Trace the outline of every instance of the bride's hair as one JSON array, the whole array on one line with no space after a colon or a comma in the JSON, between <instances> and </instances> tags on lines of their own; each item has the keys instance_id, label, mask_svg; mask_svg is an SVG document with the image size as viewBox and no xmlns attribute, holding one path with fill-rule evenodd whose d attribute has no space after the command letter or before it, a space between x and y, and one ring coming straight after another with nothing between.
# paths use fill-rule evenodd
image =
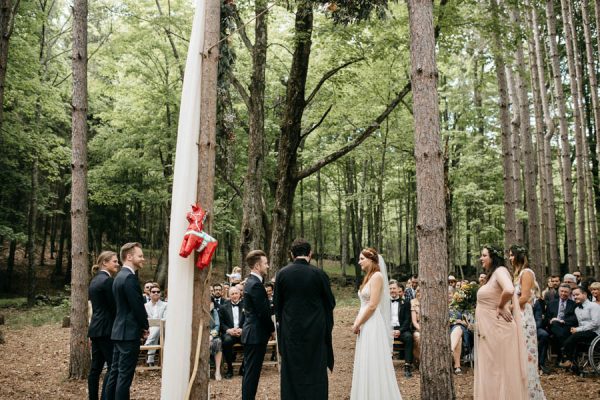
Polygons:
<instances>
[{"instance_id":1,"label":"bride's hair","mask_svg":"<svg viewBox=\"0 0 600 400\"><path fill-rule=\"evenodd\" d=\"M379 259L377 251L373 248L366 248L361 251L361 254L372 262L371 267L367 269L366 274L361 285L359 289L360 291L365 286L374 273L380 271L379 263Z\"/></svg>"}]
</instances>

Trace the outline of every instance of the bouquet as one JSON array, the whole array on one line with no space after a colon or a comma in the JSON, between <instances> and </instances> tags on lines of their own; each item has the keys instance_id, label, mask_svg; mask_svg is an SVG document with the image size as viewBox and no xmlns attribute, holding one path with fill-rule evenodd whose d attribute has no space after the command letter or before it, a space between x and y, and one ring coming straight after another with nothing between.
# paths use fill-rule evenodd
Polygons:
<instances>
[{"instance_id":1,"label":"bouquet","mask_svg":"<svg viewBox=\"0 0 600 400\"><path fill-rule=\"evenodd\" d=\"M451 308L454 309L469 312L473 312L475 308L476 304L477 296L477 291L480 286L474 283L470 283L468 284L464 284L454 292L450 305Z\"/></svg>"}]
</instances>

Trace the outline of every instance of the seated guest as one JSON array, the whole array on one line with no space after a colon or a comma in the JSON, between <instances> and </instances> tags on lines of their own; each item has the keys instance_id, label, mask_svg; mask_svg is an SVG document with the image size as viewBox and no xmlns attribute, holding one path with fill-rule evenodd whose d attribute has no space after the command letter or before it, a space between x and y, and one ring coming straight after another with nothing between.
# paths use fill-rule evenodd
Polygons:
<instances>
[{"instance_id":1,"label":"seated guest","mask_svg":"<svg viewBox=\"0 0 600 400\"><path fill-rule=\"evenodd\" d=\"M466 317L463 312L455 308L451 307L449 311L450 323L450 332L451 350L453 357L453 366L455 374L461 374L462 372L460 362L463 347L467 348L470 347L470 337L471 333L468 328L468 324L464 317Z\"/></svg>"},{"instance_id":2,"label":"seated guest","mask_svg":"<svg viewBox=\"0 0 600 400\"><path fill-rule=\"evenodd\" d=\"M218 311L222 304L223 305L225 301L222 296L223 287L220 283L216 283L212 286L213 290L212 297L212 302L214 303L216 310L217 308Z\"/></svg>"},{"instance_id":3,"label":"seated guest","mask_svg":"<svg viewBox=\"0 0 600 400\"><path fill-rule=\"evenodd\" d=\"M550 373L550 369L545 365L547 354L549 334L543 327L543 313L544 307L542 299L534 297L533 302L533 312L536 325L536 330L538 353L538 367L543 373L548 374Z\"/></svg>"},{"instance_id":4,"label":"seated guest","mask_svg":"<svg viewBox=\"0 0 600 400\"><path fill-rule=\"evenodd\" d=\"M147 281L144 283L143 298L145 304L151 300L151 296L150 291L153 285L154 285L152 281Z\"/></svg>"},{"instance_id":5,"label":"seated guest","mask_svg":"<svg viewBox=\"0 0 600 400\"><path fill-rule=\"evenodd\" d=\"M390 280L389 286L391 301L391 324L393 331L393 337L402 341L405 345L404 352L404 358L405 362L404 367L404 373L405 377L412 377L413 347L413 338L411 330L411 318L410 303L404 299L404 288L394 280Z\"/></svg>"},{"instance_id":6,"label":"seated guest","mask_svg":"<svg viewBox=\"0 0 600 400\"><path fill-rule=\"evenodd\" d=\"M220 331L220 325L219 314L216 308L214 308L214 303L210 302L210 320L209 324L210 340L210 345L209 343L211 357L214 357L215 365L215 380L218 381L222 380L221 373L222 351L222 344L219 331Z\"/></svg>"},{"instance_id":7,"label":"seated guest","mask_svg":"<svg viewBox=\"0 0 600 400\"><path fill-rule=\"evenodd\" d=\"M590 284L589 289L591 293L592 297L592 301L600 305L600 282L594 282Z\"/></svg>"},{"instance_id":8,"label":"seated guest","mask_svg":"<svg viewBox=\"0 0 600 400\"><path fill-rule=\"evenodd\" d=\"M542 298L547 306L552 301L558 299L558 290L560 283L560 277L557 275L551 275L548 279L547 284L547 288L542 291Z\"/></svg>"},{"instance_id":9,"label":"seated guest","mask_svg":"<svg viewBox=\"0 0 600 400\"><path fill-rule=\"evenodd\" d=\"M243 304L240 300L241 294L237 287L231 287L229 293L230 301L226 302L219 310L220 326L223 352L227 366L227 370L225 374L225 379L230 379L233 375L233 346L237 343L241 343L242 328L244 321Z\"/></svg>"},{"instance_id":10,"label":"seated guest","mask_svg":"<svg viewBox=\"0 0 600 400\"><path fill-rule=\"evenodd\" d=\"M222 284L222 298L225 300L229 300L229 294L230 284L226 282Z\"/></svg>"},{"instance_id":11,"label":"seated guest","mask_svg":"<svg viewBox=\"0 0 600 400\"><path fill-rule=\"evenodd\" d=\"M581 272L577 270L577 271L572 272L572 275L575 276L577 285L579 285L579 287L582 283L582 276Z\"/></svg>"},{"instance_id":12,"label":"seated guest","mask_svg":"<svg viewBox=\"0 0 600 400\"><path fill-rule=\"evenodd\" d=\"M561 350L565 341L570 335L570 328L577 326L577 319L575 315L575 303L569 299L571 293L571 289L569 284L564 283L559 286L559 299L553 301L548 304L546 315L546 322L545 327L551 335L550 339L550 343L555 352L558 354L557 363L562 362L562 355Z\"/></svg>"},{"instance_id":13,"label":"seated guest","mask_svg":"<svg viewBox=\"0 0 600 400\"><path fill-rule=\"evenodd\" d=\"M563 366L572 368L573 372L580 373L576 364L576 352L578 343L589 343L600 334L600 305L588 300L587 292L580 287L578 287L572 291L577 305L575 312L579 326L570 328L571 335L564 341L563 352L567 360Z\"/></svg>"},{"instance_id":14,"label":"seated guest","mask_svg":"<svg viewBox=\"0 0 600 400\"><path fill-rule=\"evenodd\" d=\"M273 297L274 289L274 284L270 282L268 282L264 284L266 292L267 292L267 298L268 298L271 311L271 315L275 314L274 313Z\"/></svg>"},{"instance_id":15,"label":"seated guest","mask_svg":"<svg viewBox=\"0 0 600 400\"><path fill-rule=\"evenodd\" d=\"M565 274L563 278L563 283L565 283L569 285L571 289L571 294L569 299L574 300L574 296L572 292L578 285L577 282L575 275L571 274Z\"/></svg>"},{"instance_id":16,"label":"seated guest","mask_svg":"<svg viewBox=\"0 0 600 400\"><path fill-rule=\"evenodd\" d=\"M456 290L457 284L457 280L453 275L449 275L448 280L448 293L453 295Z\"/></svg>"},{"instance_id":17,"label":"seated guest","mask_svg":"<svg viewBox=\"0 0 600 400\"><path fill-rule=\"evenodd\" d=\"M226 275L229 279L230 286L235 286L235 285L240 283L242 279L242 269L239 267L234 267L231 274L226 274Z\"/></svg>"},{"instance_id":18,"label":"seated guest","mask_svg":"<svg viewBox=\"0 0 600 400\"><path fill-rule=\"evenodd\" d=\"M416 290L418 286L418 275L414 275L407 281L407 285L404 294L405 300L410 303L412 299L416 298Z\"/></svg>"},{"instance_id":19,"label":"seated guest","mask_svg":"<svg viewBox=\"0 0 600 400\"><path fill-rule=\"evenodd\" d=\"M150 302L145 303L145 308L149 319L166 319L167 303L160 300L161 290L159 284L154 284L150 290L151 300ZM149 329L149 334L145 342L145 345L155 345L159 343L160 327L158 326L151 326ZM153 366L155 357L156 350L149 350L148 355L147 362L149 366Z\"/></svg>"},{"instance_id":20,"label":"seated guest","mask_svg":"<svg viewBox=\"0 0 600 400\"><path fill-rule=\"evenodd\" d=\"M485 273L481 273L479 276L478 281L479 285L482 286L486 284L487 280L487 275Z\"/></svg>"},{"instance_id":21,"label":"seated guest","mask_svg":"<svg viewBox=\"0 0 600 400\"><path fill-rule=\"evenodd\" d=\"M420 359L420 288L417 287L416 292L416 298L410 301L411 313L411 320L413 328L414 352L414 358L417 363Z\"/></svg>"}]
</instances>

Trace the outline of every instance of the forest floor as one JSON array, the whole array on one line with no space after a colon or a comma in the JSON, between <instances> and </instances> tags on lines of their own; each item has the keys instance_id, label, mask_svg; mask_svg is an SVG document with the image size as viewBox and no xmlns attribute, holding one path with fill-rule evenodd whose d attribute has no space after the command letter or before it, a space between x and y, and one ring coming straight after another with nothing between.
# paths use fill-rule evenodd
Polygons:
<instances>
[{"instance_id":1,"label":"forest floor","mask_svg":"<svg viewBox=\"0 0 600 400\"><path fill-rule=\"evenodd\" d=\"M34 326L22 323L24 310L12 308L0 309L5 316L7 325L0 327L5 333L6 343L0 346L0 399L20 400L25 399L86 399L86 381L68 380L69 348L69 328L60 328L60 324L55 322ZM335 311L334 346L336 365L333 373L329 374L329 399L348 399L351 387L355 337L350 330L356 311L356 306L342 303ZM548 399L583 398L600 398L600 377L577 377L558 370L549 376L542 376L542 384ZM161 379L160 372L136 373L131 390L131 399L142 399L157 398L160 391ZM217 382L210 380L210 399L234 400L241 399L241 377L235 375L234 379ZM275 367L264 367L258 390L257 399L279 399L279 376ZM420 381L418 372L411 378L404 378L401 364L395 366L401 392L404 399L420 399ZM454 376L454 382L457 399L472 399L473 372L467 368L463 375ZM12 324L16 319L21 319L21 324Z\"/></svg>"}]
</instances>

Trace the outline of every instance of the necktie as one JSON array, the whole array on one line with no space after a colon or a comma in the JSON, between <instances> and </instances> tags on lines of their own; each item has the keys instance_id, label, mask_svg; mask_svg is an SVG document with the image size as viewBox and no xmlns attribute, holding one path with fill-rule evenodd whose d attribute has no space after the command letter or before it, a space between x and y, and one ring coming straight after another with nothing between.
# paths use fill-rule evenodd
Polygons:
<instances>
[{"instance_id":1,"label":"necktie","mask_svg":"<svg viewBox=\"0 0 600 400\"><path fill-rule=\"evenodd\" d=\"M392 303L399 302L399 299L391 299L391 301Z\"/></svg>"},{"instance_id":2,"label":"necktie","mask_svg":"<svg viewBox=\"0 0 600 400\"><path fill-rule=\"evenodd\" d=\"M565 302L566 301L561 300L560 303L559 307L558 316L557 314L558 319L562 320L564 316Z\"/></svg>"},{"instance_id":3,"label":"necktie","mask_svg":"<svg viewBox=\"0 0 600 400\"><path fill-rule=\"evenodd\" d=\"M233 304L232 302L232 307L239 307L239 303L237 304Z\"/></svg>"}]
</instances>

